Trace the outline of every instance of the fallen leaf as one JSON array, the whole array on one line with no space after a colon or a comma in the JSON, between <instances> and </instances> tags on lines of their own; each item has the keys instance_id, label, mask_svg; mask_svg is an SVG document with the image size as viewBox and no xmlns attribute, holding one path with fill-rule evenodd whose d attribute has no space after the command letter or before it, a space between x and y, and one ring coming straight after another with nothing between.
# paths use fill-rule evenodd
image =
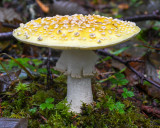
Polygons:
<instances>
[{"instance_id":1,"label":"fallen leaf","mask_svg":"<svg viewBox=\"0 0 160 128\"><path fill-rule=\"evenodd\" d=\"M123 10L127 10L129 7L130 6L126 3L121 3L123 4L119 4L118 7L119 9Z\"/></svg>"}]
</instances>

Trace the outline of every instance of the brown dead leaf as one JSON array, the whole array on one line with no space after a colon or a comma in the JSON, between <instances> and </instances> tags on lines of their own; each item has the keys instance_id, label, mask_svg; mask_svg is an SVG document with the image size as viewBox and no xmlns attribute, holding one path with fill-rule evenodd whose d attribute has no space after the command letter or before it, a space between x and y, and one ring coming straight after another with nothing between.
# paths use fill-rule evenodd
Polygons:
<instances>
[{"instance_id":1,"label":"brown dead leaf","mask_svg":"<svg viewBox=\"0 0 160 128\"><path fill-rule=\"evenodd\" d=\"M130 6L126 3L121 3L123 4L119 4L118 7L119 9L123 10L127 10L129 7Z\"/></svg>"},{"instance_id":2,"label":"brown dead leaf","mask_svg":"<svg viewBox=\"0 0 160 128\"><path fill-rule=\"evenodd\" d=\"M7 48L10 44L11 43L6 41L4 42L0 42L0 50L2 51Z\"/></svg>"},{"instance_id":3,"label":"brown dead leaf","mask_svg":"<svg viewBox=\"0 0 160 128\"><path fill-rule=\"evenodd\" d=\"M125 72L126 76L126 77L129 81L129 85L133 86L138 84L140 80L138 76L129 69L127 68ZM133 68L139 72L144 74L145 70L144 65L144 63L135 62L131 62L130 64ZM140 60L145 60L143 58Z\"/></svg>"}]
</instances>

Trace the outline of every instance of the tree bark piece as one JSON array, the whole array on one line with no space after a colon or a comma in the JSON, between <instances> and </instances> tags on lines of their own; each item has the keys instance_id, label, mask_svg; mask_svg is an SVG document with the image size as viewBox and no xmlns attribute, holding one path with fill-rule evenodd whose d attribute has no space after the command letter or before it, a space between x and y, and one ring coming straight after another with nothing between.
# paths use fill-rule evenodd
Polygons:
<instances>
[{"instance_id":1,"label":"tree bark piece","mask_svg":"<svg viewBox=\"0 0 160 128\"><path fill-rule=\"evenodd\" d=\"M28 124L28 119L23 118L19 119L11 118L0 118L0 128L27 128Z\"/></svg>"}]
</instances>

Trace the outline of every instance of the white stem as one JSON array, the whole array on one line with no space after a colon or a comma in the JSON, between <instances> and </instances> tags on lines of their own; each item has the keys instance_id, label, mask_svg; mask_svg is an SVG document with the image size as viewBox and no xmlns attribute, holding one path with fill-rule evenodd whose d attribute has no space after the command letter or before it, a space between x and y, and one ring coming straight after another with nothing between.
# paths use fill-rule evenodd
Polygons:
<instances>
[{"instance_id":1,"label":"white stem","mask_svg":"<svg viewBox=\"0 0 160 128\"><path fill-rule=\"evenodd\" d=\"M71 109L71 111L78 113L80 113L80 107L82 106L82 102L89 104L93 101L93 98L91 86L91 78L89 77L93 76L96 71L95 69L95 65L98 58L98 57L93 51L85 50L67 50L62 52L61 56L56 64L55 70L56 69L64 73L68 76L67 89L67 100L70 105Z\"/></svg>"},{"instance_id":2,"label":"white stem","mask_svg":"<svg viewBox=\"0 0 160 128\"><path fill-rule=\"evenodd\" d=\"M68 75L67 86L67 100L70 105L71 111L78 113L82 112L81 111L80 107L82 106L82 102L83 103L89 104L93 102L93 98L91 86L91 78L73 78L69 76Z\"/></svg>"}]
</instances>

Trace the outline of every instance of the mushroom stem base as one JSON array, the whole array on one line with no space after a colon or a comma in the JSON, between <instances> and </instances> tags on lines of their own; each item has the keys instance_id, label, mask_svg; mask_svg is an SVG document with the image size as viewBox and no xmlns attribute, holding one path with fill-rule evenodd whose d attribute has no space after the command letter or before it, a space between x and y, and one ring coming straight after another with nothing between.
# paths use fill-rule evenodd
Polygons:
<instances>
[{"instance_id":1,"label":"mushroom stem base","mask_svg":"<svg viewBox=\"0 0 160 128\"><path fill-rule=\"evenodd\" d=\"M67 100L69 105L70 103L70 108L71 108L70 110L77 113L80 113L81 111L80 107L82 106L82 102L83 103L89 104L93 102L93 98L91 84L91 78L73 78L70 76L68 76L67 85Z\"/></svg>"}]
</instances>

